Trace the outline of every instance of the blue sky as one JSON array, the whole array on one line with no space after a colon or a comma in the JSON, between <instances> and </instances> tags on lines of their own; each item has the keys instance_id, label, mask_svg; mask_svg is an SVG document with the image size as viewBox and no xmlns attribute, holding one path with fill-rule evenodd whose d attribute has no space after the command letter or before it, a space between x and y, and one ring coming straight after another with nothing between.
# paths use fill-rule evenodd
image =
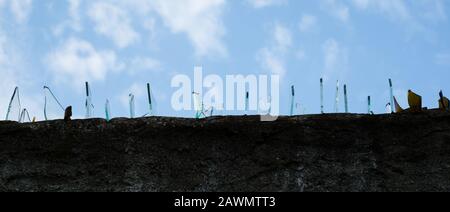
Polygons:
<instances>
[{"instance_id":1,"label":"blue sky","mask_svg":"<svg viewBox=\"0 0 450 212\"><path fill-rule=\"evenodd\" d=\"M349 103L351 112L367 112L367 96L371 94L373 101L373 110L378 113L385 113L385 105L389 100L388 78L392 78L399 101L406 107L406 90L412 89L423 96L425 106L436 107L440 88L450 94L450 29L449 18L450 2L443 0L249 0L68 0L0 0L0 112L6 113L8 102L15 86L19 86L23 107L29 108L30 114L42 121L44 96L43 86L48 84L64 105L73 105L75 117L84 117L84 81L91 82L96 116L104 117L103 109L106 99L110 99L113 116L128 116L127 96L132 91L136 96L137 115L147 113L145 87L147 82L152 84L157 104L157 115L193 117L192 111L178 112L173 111L170 104L172 94L176 89L170 87L171 78L177 74L193 75L194 66L203 66L204 74L281 74L281 113L288 114L290 86L295 84L297 91L296 101L301 105L297 113L316 113L320 112L319 89L319 78L325 78L325 110L333 112L336 80L349 87ZM236 110L225 114L239 114Z\"/></svg>"}]
</instances>

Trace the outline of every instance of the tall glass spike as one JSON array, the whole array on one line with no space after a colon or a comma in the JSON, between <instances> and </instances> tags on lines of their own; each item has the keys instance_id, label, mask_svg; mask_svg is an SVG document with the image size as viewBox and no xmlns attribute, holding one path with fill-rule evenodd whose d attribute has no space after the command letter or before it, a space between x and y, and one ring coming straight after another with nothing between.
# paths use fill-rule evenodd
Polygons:
<instances>
[{"instance_id":1,"label":"tall glass spike","mask_svg":"<svg viewBox=\"0 0 450 212\"><path fill-rule=\"evenodd\" d=\"M22 111L20 116L19 123L21 123L32 122L32 121L28 112L27 109L23 109L23 111Z\"/></svg>"},{"instance_id":2,"label":"tall glass spike","mask_svg":"<svg viewBox=\"0 0 450 212\"><path fill-rule=\"evenodd\" d=\"M394 110L395 105L394 100L393 88L393 84L391 79L389 79L390 93L390 101L391 113L394 113L395 109Z\"/></svg>"},{"instance_id":3,"label":"tall glass spike","mask_svg":"<svg viewBox=\"0 0 450 212\"><path fill-rule=\"evenodd\" d=\"M6 120L15 121L20 121L21 111L21 107L19 91L19 87L16 87L14 90L13 94L9 103L5 121Z\"/></svg>"},{"instance_id":4,"label":"tall glass spike","mask_svg":"<svg viewBox=\"0 0 450 212\"><path fill-rule=\"evenodd\" d=\"M336 88L335 104L335 112L338 113L339 113L339 85L340 87L339 81L337 81Z\"/></svg>"},{"instance_id":5,"label":"tall glass spike","mask_svg":"<svg viewBox=\"0 0 450 212\"><path fill-rule=\"evenodd\" d=\"M291 99L290 112L290 116L293 116L294 115L295 99L295 86L291 86Z\"/></svg>"},{"instance_id":6,"label":"tall glass spike","mask_svg":"<svg viewBox=\"0 0 450 212\"><path fill-rule=\"evenodd\" d=\"M85 105L86 109L86 118L91 118L93 115L93 111L94 105L92 104L92 100L91 96L92 94L90 89L89 84L90 83L86 82L86 101Z\"/></svg>"},{"instance_id":7,"label":"tall glass spike","mask_svg":"<svg viewBox=\"0 0 450 212\"><path fill-rule=\"evenodd\" d=\"M135 118L135 96L133 94L129 94L129 102L130 114L130 118Z\"/></svg>"},{"instance_id":8,"label":"tall glass spike","mask_svg":"<svg viewBox=\"0 0 450 212\"><path fill-rule=\"evenodd\" d=\"M154 115L153 108L152 97L151 88L149 83L147 83L147 90L148 98L149 114L147 115Z\"/></svg>"},{"instance_id":9,"label":"tall glass spike","mask_svg":"<svg viewBox=\"0 0 450 212\"><path fill-rule=\"evenodd\" d=\"M111 116L110 105L109 100L106 100L105 107L105 117L107 122L109 122L111 120Z\"/></svg>"},{"instance_id":10,"label":"tall glass spike","mask_svg":"<svg viewBox=\"0 0 450 212\"><path fill-rule=\"evenodd\" d=\"M196 112L195 118L198 119L202 118L203 114L203 104L200 98L200 94L195 92L192 93L193 97L194 105L194 109Z\"/></svg>"},{"instance_id":11,"label":"tall glass spike","mask_svg":"<svg viewBox=\"0 0 450 212\"><path fill-rule=\"evenodd\" d=\"M62 115L66 111L58 99L54 94L51 89L47 86L44 86L45 101L44 102L44 117L47 122L50 118L49 115L54 109L60 111ZM52 103L53 101L53 105Z\"/></svg>"},{"instance_id":12,"label":"tall glass spike","mask_svg":"<svg viewBox=\"0 0 450 212\"><path fill-rule=\"evenodd\" d=\"M321 78L320 81L320 99L321 109L321 113L324 114L324 91L323 82L323 78Z\"/></svg>"},{"instance_id":13,"label":"tall glass spike","mask_svg":"<svg viewBox=\"0 0 450 212\"><path fill-rule=\"evenodd\" d=\"M250 95L248 91L246 92L245 101L245 111L247 115L249 112L249 95Z\"/></svg>"},{"instance_id":14,"label":"tall glass spike","mask_svg":"<svg viewBox=\"0 0 450 212\"><path fill-rule=\"evenodd\" d=\"M348 101L347 86L348 85L344 85L344 95L345 109L345 113L349 113Z\"/></svg>"}]
</instances>

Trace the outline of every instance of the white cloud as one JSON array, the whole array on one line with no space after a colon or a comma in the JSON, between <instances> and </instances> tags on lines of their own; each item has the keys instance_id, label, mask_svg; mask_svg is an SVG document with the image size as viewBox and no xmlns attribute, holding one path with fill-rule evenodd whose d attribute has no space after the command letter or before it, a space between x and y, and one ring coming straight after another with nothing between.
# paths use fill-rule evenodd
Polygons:
<instances>
[{"instance_id":1,"label":"white cloud","mask_svg":"<svg viewBox=\"0 0 450 212\"><path fill-rule=\"evenodd\" d=\"M351 0L356 8L363 11L372 11L377 12L389 18L394 21L401 23L407 23L409 27L412 27L417 30L422 30L426 25L419 22L424 21L445 21L447 18L444 2L443 0L417 0L413 1L399 0Z\"/></svg>"},{"instance_id":2,"label":"white cloud","mask_svg":"<svg viewBox=\"0 0 450 212\"><path fill-rule=\"evenodd\" d=\"M287 0L247 0L247 2L253 6L255 8L262 8L270 6L278 5L282 5L287 3Z\"/></svg>"},{"instance_id":3,"label":"white cloud","mask_svg":"<svg viewBox=\"0 0 450 212\"><path fill-rule=\"evenodd\" d=\"M273 74L277 74L283 77L286 73L286 56L292 46L293 41L292 38L292 34L290 30L284 26L278 23L273 26L271 30L271 37L272 43L269 47L265 47L261 49L258 53L257 58L261 65L264 69L269 71Z\"/></svg>"},{"instance_id":4,"label":"white cloud","mask_svg":"<svg viewBox=\"0 0 450 212\"><path fill-rule=\"evenodd\" d=\"M271 72L272 74L276 74L282 76L286 74L285 62L283 58L278 55L274 52L267 48L262 48L258 54L258 59L260 62L262 67L267 70Z\"/></svg>"},{"instance_id":5,"label":"white cloud","mask_svg":"<svg viewBox=\"0 0 450 212\"><path fill-rule=\"evenodd\" d=\"M325 10L334 17L341 21L345 23L349 21L350 17L350 10L348 6L342 1L336 0L321 0L322 9Z\"/></svg>"},{"instance_id":6,"label":"white cloud","mask_svg":"<svg viewBox=\"0 0 450 212\"><path fill-rule=\"evenodd\" d=\"M273 35L274 40L275 42L274 44L277 50L285 52L283 51L285 51L290 47L292 46L292 34L290 30L284 26L279 24L276 24L274 28Z\"/></svg>"},{"instance_id":7,"label":"white cloud","mask_svg":"<svg viewBox=\"0 0 450 212\"><path fill-rule=\"evenodd\" d=\"M436 32L432 25L441 22L446 22L447 18L445 5L446 3L442 0L417 0L413 1L403 0L350 0L355 8L360 11L376 13L381 15L393 22L401 25L405 29L409 36L420 33L420 37L431 41L435 38L431 38Z\"/></svg>"},{"instance_id":8,"label":"white cloud","mask_svg":"<svg viewBox=\"0 0 450 212\"><path fill-rule=\"evenodd\" d=\"M105 79L109 71L115 71L123 69L123 65L117 62L115 51L98 51L88 42L74 38L70 38L61 46L52 52L46 57L45 61L54 75L57 81L65 83L68 82L76 85L85 81L101 81Z\"/></svg>"},{"instance_id":9,"label":"white cloud","mask_svg":"<svg viewBox=\"0 0 450 212\"><path fill-rule=\"evenodd\" d=\"M147 57L136 57L132 59L127 66L127 71L128 69L130 73L133 74L143 71L153 72L157 72L161 70L161 64L159 60L153 58Z\"/></svg>"},{"instance_id":10,"label":"white cloud","mask_svg":"<svg viewBox=\"0 0 450 212\"><path fill-rule=\"evenodd\" d=\"M315 16L306 14L302 16L299 26L300 31L302 32L306 32L311 30L316 27L317 23L317 20Z\"/></svg>"},{"instance_id":11,"label":"white cloud","mask_svg":"<svg viewBox=\"0 0 450 212\"><path fill-rule=\"evenodd\" d=\"M39 119L41 119L40 115L42 110L41 108L42 99L37 98L36 92L33 88L34 82L31 82L29 74L26 70L27 64L22 56L21 52L12 38L0 28L0 97L3 101L0 101L0 120L4 119L6 114L10 98L16 86L20 86L21 107L27 109L32 117L35 116ZM19 113L17 108L17 112L13 115L16 117Z\"/></svg>"},{"instance_id":12,"label":"white cloud","mask_svg":"<svg viewBox=\"0 0 450 212\"><path fill-rule=\"evenodd\" d=\"M13 13L16 19L19 23L21 23L25 22L28 18L28 17L31 12L32 8L32 0L11 0L10 3L11 10Z\"/></svg>"},{"instance_id":13,"label":"white cloud","mask_svg":"<svg viewBox=\"0 0 450 212\"><path fill-rule=\"evenodd\" d=\"M372 9L373 9L387 15L392 18L398 20L404 21L407 20L411 20L412 17L408 8L403 0L352 0L352 1L356 8L363 10Z\"/></svg>"},{"instance_id":14,"label":"white cloud","mask_svg":"<svg viewBox=\"0 0 450 212\"><path fill-rule=\"evenodd\" d=\"M82 2L82 0L69 0L69 15L71 18L71 27L76 31L81 31L82 28L81 23L80 7Z\"/></svg>"},{"instance_id":15,"label":"white cloud","mask_svg":"<svg viewBox=\"0 0 450 212\"><path fill-rule=\"evenodd\" d=\"M0 120L4 119L3 115L6 114L7 109L8 105L7 98L12 95L13 89L18 85L18 81L16 73L13 65L15 58L11 55L13 55L10 49L7 45L8 45L7 37L0 31L0 75L3 77L0 77L0 97L5 100L0 102Z\"/></svg>"},{"instance_id":16,"label":"white cloud","mask_svg":"<svg viewBox=\"0 0 450 212\"><path fill-rule=\"evenodd\" d=\"M423 13L423 18L426 20L437 22L438 21L446 21L447 19L447 13L445 7L445 0L420 0L419 3L419 7L424 9L425 10Z\"/></svg>"},{"instance_id":17,"label":"white cloud","mask_svg":"<svg viewBox=\"0 0 450 212\"><path fill-rule=\"evenodd\" d=\"M109 3L103 2L95 2L89 10L88 14L95 24L95 30L96 32L112 39L119 48L124 48L129 46L138 41L140 38L139 34L132 27L130 18L126 10L124 10L119 7Z\"/></svg>"},{"instance_id":18,"label":"white cloud","mask_svg":"<svg viewBox=\"0 0 450 212\"><path fill-rule=\"evenodd\" d=\"M156 0L151 2L153 8L161 17L165 25L174 33L186 33L194 47L195 47L197 56L210 56L214 55L225 56L227 55L227 50L222 40L222 39L225 34L225 28L223 25L221 18L223 9L225 4L225 0L211 0L207 1L203 0Z\"/></svg>"},{"instance_id":19,"label":"white cloud","mask_svg":"<svg viewBox=\"0 0 450 212\"><path fill-rule=\"evenodd\" d=\"M335 77L336 73L338 76L336 77L342 77L342 76L346 70L348 63L348 53L346 49L347 48L342 47L335 39L330 39L326 41L325 41L322 47L323 48L324 58L324 67L323 78L328 81L331 77Z\"/></svg>"},{"instance_id":20,"label":"white cloud","mask_svg":"<svg viewBox=\"0 0 450 212\"><path fill-rule=\"evenodd\" d=\"M133 44L143 37L133 27L133 23L140 26L148 33L152 41L157 27L158 15L164 26L168 28L173 34L185 34L195 49L196 56L202 57L207 56L218 56L222 57L227 56L227 49L223 40L226 30L222 20L223 11L226 4L226 0L154 0L150 1L146 0L129 0L125 1L111 0L99 0L95 1L84 1L88 10L88 14L95 24L95 29L98 33L108 37L113 40L118 47L122 48ZM75 12L69 12L74 14L72 19L78 20ZM56 27L55 34L58 35L61 30ZM76 11L74 8L69 11Z\"/></svg>"},{"instance_id":21,"label":"white cloud","mask_svg":"<svg viewBox=\"0 0 450 212\"><path fill-rule=\"evenodd\" d=\"M23 23L27 21L28 17L32 10L32 5L33 1L31 0L0 0L0 8L9 5L9 8L15 19L17 23Z\"/></svg>"},{"instance_id":22,"label":"white cloud","mask_svg":"<svg viewBox=\"0 0 450 212\"><path fill-rule=\"evenodd\" d=\"M83 30L82 23L82 17L80 11L83 0L67 0L68 4L68 11L69 19L64 21L52 29L55 36L59 36L68 28L73 30L76 32L80 32Z\"/></svg>"}]
</instances>

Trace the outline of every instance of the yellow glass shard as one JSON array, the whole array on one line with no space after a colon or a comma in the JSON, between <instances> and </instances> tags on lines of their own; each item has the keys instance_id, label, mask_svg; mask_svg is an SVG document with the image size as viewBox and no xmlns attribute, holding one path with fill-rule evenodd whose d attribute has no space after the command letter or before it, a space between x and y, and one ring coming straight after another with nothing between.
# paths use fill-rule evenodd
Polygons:
<instances>
[{"instance_id":1,"label":"yellow glass shard","mask_svg":"<svg viewBox=\"0 0 450 212\"><path fill-rule=\"evenodd\" d=\"M396 97L393 97L395 106L395 111L396 113L400 113L404 111L404 110L400 105L397 100Z\"/></svg>"},{"instance_id":2,"label":"yellow glass shard","mask_svg":"<svg viewBox=\"0 0 450 212\"><path fill-rule=\"evenodd\" d=\"M450 103L449 99L447 97L443 97L442 100L439 100L439 109L444 110L449 110L450 106L449 108L450 104L448 103Z\"/></svg>"},{"instance_id":3,"label":"yellow glass shard","mask_svg":"<svg viewBox=\"0 0 450 212\"><path fill-rule=\"evenodd\" d=\"M408 101L410 108L411 112L418 112L422 111L422 97L415 93L410 90L408 92Z\"/></svg>"}]
</instances>

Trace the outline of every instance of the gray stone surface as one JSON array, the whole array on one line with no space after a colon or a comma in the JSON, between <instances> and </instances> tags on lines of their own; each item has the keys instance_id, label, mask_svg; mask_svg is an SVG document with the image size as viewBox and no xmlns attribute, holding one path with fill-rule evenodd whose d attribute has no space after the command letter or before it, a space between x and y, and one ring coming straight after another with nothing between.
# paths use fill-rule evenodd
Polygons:
<instances>
[{"instance_id":1,"label":"gray stone surface","mask_svg":"<svg viewBox=\"0 0 450 212\"><path fill-rule=\"evenodd\" d=\"M427 113L371 116L359 115L331 115L282 118L275 122L260 122L258 117L218 117L201 120L166 118L116 119L107 124L104 120L77 120L67 123L60 121L43 122L31 124L20 124L12 122L0 122L0 191L205 191L275 191L450 191L450 113L431 111Z\"/></svg>"}]
</instances>

